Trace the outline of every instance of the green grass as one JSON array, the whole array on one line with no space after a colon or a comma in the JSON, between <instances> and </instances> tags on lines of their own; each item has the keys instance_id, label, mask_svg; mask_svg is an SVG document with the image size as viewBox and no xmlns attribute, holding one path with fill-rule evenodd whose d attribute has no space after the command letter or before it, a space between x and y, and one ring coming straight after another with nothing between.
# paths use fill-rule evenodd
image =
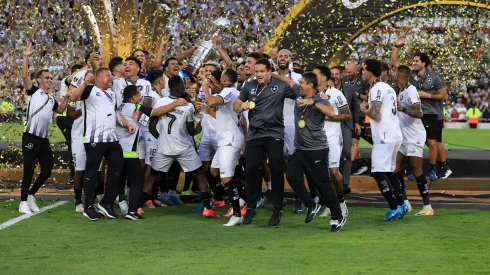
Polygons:
<instances>
[{"instance_id":1,"label":"green grass","mask_svg":"<svg viewBox=\"0 0 490 275\"><path fill-rule=\"evenodd\" d=\"M8 200L4 201L0 201L0 224L18 216L22 215L22 214L18 212L19 200L13 201L15 200ZM38 201L37 203L39 207L40 208L48 205L54 203L53 201Z\"/></svg>"},{"instance_id":2,"label":"green grass","mask_svg":"<svg viewBox=\"0 0 490 275\"><path fill-rule=\"evenodd\" d=\"M0 142L21 141L22 136L25 126L21 123L0 123ZM65 141L62 133L56 124L50 124L49 137L50 141Z\"/></svg>"},{"instance_id":3,"label":"green grass","mask_svg":"<svg viewBox=\"0 0 490 275\"><path fill-rule=\"evenodd\" d=\"M443 142L447 150L462 149L490 149L490 130L470 129L443 129ZM21 123L0 123L0 141L20 141L24 127ZM50 140L54 142L59 141L64 141L64 137L59 129L56 125L52 124L50 126ZM360 148L371 148L371 145L361 139L359 144ZM199 143L201 135L200 134L195 136L196 143Z\"/></svg>"},{"instance_id":4,"label":"green grass","mask_svg":"<svg viewBox=\"0 0 490 275\"><path fill-rule=\"evenodd\" d=\"M490 211L451 210L439 209L434 217L414 217L410 215L402 220L386 223L381 221L387 209L351 207L349 220L343 231L338 234L329 233L328 219L318 218L309 224L304 224L304 216L290 213L291 206L287 207L280 225L272 228L267 226L271 206L261 209L251 225L228 228L222 226L226 219L206 220L190 210L196 205L173 206L165 208L145 210L146 221L113 220L103 219L96 222L90 222L74 211L72 202L18 223L0 232L2 259L0 269L2 274L127 274L365 274L488 274L490 243L488 232L490 225ZM220 209L218 213L224 213L226 209Z\"/></svg>"}]
</instances>

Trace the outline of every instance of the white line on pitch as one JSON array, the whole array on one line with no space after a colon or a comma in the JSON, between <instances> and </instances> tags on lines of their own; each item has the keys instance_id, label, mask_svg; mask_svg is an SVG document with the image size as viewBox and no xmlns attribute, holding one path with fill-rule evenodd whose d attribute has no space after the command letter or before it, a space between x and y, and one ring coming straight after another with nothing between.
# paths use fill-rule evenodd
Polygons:
<instances>
[{"instance_id":1,"label":"white line on pitch","mask_svg":"<svg viewBox=\"0 0 490 275\"><path fill-rule=\"evenodd\" d=\"M24 214L18 217L8 220L8 221L1 224L0 225L0 230L2 230L19 222L29 218L35 215L42 213L46 211L64 204L68 202L69 201L60 201L55 203L44 207L39 210L41 211L31 214Z\"/></svg>"}]
</instances>

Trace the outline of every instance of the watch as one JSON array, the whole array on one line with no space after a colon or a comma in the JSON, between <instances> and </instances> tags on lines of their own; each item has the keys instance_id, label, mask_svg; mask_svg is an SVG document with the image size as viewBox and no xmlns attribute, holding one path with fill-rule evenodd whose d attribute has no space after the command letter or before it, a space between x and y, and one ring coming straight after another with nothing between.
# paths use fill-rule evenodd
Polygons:
<instances>
[{"instance_id":1,"label":"watch","mask_svg":"<svg viewBox=\"0 0 490 275\"><path fill-rule=\"evenodd\" d=\"M318 98L314 98L313 101L312 105L315 106L316 104L317 102L318 104L319 100Z\"/></svg>"}]
</instances>

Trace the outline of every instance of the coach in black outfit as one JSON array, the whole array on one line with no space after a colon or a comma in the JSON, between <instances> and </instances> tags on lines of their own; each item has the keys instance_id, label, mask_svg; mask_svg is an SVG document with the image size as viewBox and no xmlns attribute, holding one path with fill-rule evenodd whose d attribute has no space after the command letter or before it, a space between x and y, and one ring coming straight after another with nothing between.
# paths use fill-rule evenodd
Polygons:
<instances>
[{"instance_id":1,"label":"coach in black outfit","mask_svg":"<svg viewBox=\"0 0 490 275\"><path fill-rule=\"evenodd\" d=\"M317 76L313 72L308 72L303 74L300 80L301 97L297 101L295 108L295 146L296 150L290 158L288 163L287 178L289 183L299 197L308 208L308 211L305 223L309 223L320 209L320 205L315 202L307 192L304 181L304 175L307 173L311 182L308 184L315 186L328 207L330 208L332 219L330 223L332 232L339 232L347 220L342 215L340 205L333 186L330 180L328 170L328 148L327 137L324 128L325 116L332 118L335 114L333 107L329 104L328 100L322 99L317 92L318 84Z\"/></svg>"},{"instance_id":2,"label":"coach in black outfit","mask_svg":"<svg viewBox=\"0 0 490 275\"><path fill-rule=\"evenodd\" d=\"M246 144L245 156L247 163L246 168L248 208L247 212L244 218L244 224L250 224L253 218L256 214L256 207L260 192L261 186L258 172L266 155L268 157L271 174L274 210L269 222L270 227L279 224L282 215L284 190L283 164L284 160L283 151L284 127L283 110L285 98L296 99L299 92L299 86L295 85L292 87L282 81L272 78L271 65L267 59L258 59L255 65L255 74L256 78L245 83L240 93L239 97L234 104L234 110L237 112L249 110L249 129Z\"/></svg>"}]
</instances>

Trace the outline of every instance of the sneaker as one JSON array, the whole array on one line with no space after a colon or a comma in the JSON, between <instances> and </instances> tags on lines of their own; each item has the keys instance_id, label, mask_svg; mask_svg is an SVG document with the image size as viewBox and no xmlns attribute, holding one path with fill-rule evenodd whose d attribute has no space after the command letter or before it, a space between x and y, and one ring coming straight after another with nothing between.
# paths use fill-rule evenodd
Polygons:
<instances>
[{"instance_id":1,"label":"sneaker","mask_svg":"<svg viewBox=\"0 0 490 275\"><path fill-rule=\"evenodd\" d=\"M428 209L430 208L423 208L421 211L413 215L416 216L434 216L434 214L435 214L433 209L432 208Z\"/></svg>"},{"instance_id":2,"label":"sneaker","mask_svg":"<svg viewBox=\"0 0 490 275\"><path fill-rule=\"evenodd\" d=\"M368 167L366 166L361 166L358 170L357 172L353 173L353 175L360 175L367 171L368 169Z\"/></svg>"},{"instance_id":3,"label":"sneaker","mask_svg":"<svg viewBox=\"0 0 490 275\"><path fill-rule=\"evenodd\" d=\"M29 207L29 209L33 212L39 212L39 207L37 205L35 197L32 195L28 195L27 203Z\"/></svg>"},{"instance_id":4,"label":"sneaker","mask_svg":"<svg viewBox=\"0 0 490 275\"><path fill-rule=\"evenodd\" d=\"M349 185L343 185L343 191L344 195L346 195L350 193L351 193L351 189Z\"/></svg>"},{"instance_id":5,"label":"sneaker","mask_svg":"<svg viewBox=\"0 0 490 275\"><path fill-rule=\"evenodd\" d=\"M248 208L246 204L241 208L241 215L243 218L246 214Z\"/></svg>"},{"instance_id":6,"label":"sneaker","mask_svg":"<svg viewBox=\"0 0 490 275\"><path fill-rule=\"evenodd\" d=\"M84 212L84 205L82 204L77 204L75 210L77 211L75 212L82 213Z\"/></svg>"},{"instance_id":7,"label":"sneaker","mask_svg":"<svg viewBox=\"0 0 490 275\"><path fill-rule=\"evenodd\" d=\"M98 212L106 217L113 219L116 219L118 216L114 211L110 205L101 205L99 202L98 204Z\"/></svg>"},{"instance_id":8,"label":"sneaker","mask_svg":"<svg viewBox=\"0 0 490 275\"><path fill-rule=\"evenodd\" d=\"M304 213L304 209L303 204L299 198L296 198L295 203L295 209L294 213L297 214L302 214Z\"/></svg>"},{"instance_id":9,"label":"sneaker","mask_svg":"<svg viewBox=\"0 0 490 275\"><path fill-rule=\"evenodd\" d=\"M242 224L244 219L242 216L238 217L238 216L233 215L228 222L229 223L224 224L223 226L231 227L232 226L236 226Z\"/></svg>"},{"instance_id":10,"label":"sneaker","mask_svg":"<svg viewBox=\"0 0 490 275\"><path fill-rule=\"evenodd\" d=\"M393 210L389 210L386 215L386 219L385 217L384 221L390 221L395 218L399 218L398 217L401 213L403 211L400 205L399 207L398 205L397 209Z\"/></svg>"},{"instance_id":11,"label":"sneaker","mask_svg":"<svg viewBox=\"0 0 490 275\"><path fill-rule=\"evenodd\" d=\"M325 207L324 212L319 216L322 217L327 217L331 215L331 212L329 208L327 207Z\"/></svg>"},{"instance_id":12,"label":"sneaker","mask_svg":"<svg viewBox=\"0 0 490 275\"><path fill-rule=\"evenodd\" d=\"M95 221L101 218L101 214L96 211L93 205L91 205L85 209L83 213L83 215L89 219L89 220L94 221Z\"/></svg>"},{"instance_id":13,"label":"sneaker","mask_svg":"<svg viewBox=\"0 0 490 275\"><path fill-rule=\"evenodd\" d=\"M225 201L220 201L216 200L213 198L212 200L214 204L215 207L220 208L225 206L226 205Z\"/></svg>"},{"instance_id":14,"label":"sneaker","mask_svg":"<svg viewBox=\"0 0 490 275\"><path fill-rule=\"evenodd\" d=\"M257 213L255 209L247 209L246 214L244 216L243 224L248 224L252 223L253 218L257 215Z\"/></svg>"},{"instance_id":15,"label":"sneaker","mask_svg":"<svg viewBox=\"0 0 490 275\"><path fill-rule=\"evenodd\" d=\"M129 206L126 200L124 200L118 203L118 204L122 213L126 214L128 211Z\"/></svg>"},{"instance_id":16,"label":"sneaker","mask_svg":"<svg viewBox=\"0 0 490 275\"><path fill-rule=\"evenodd\" d=\"M170 196L170 200L175 204L184 204L180 199L178 196Z\"/></svg>"},{"instance_id":17,"label":"sneaker","mask_svg":"<svg viewBox=\"0 0 490 275\"><path fill-rule=\"evenodd\" d=\"M434 170L430 170L429 175L430 181L434 181L438 179L438 178L435 171Z\"/></svg>"},{"instance_id":18,"label":"sneaker","mask_svg":"<svg viewBox=\"0 0 490 275\"><path fill-rule=\"evenodd\" d=\"M341 203L340 202L340 206L342 214L345 217L347 217L349 213L348 209L345 202Z\"/></svg>"},{"instance_id":19,"label":"sneaker","mask_svg":"<svg viewBox=\"0 0 490 275\"><path fill-rule=\"evenodd\" d=\"M437 175L439 178L446 179L452 174L452 171L448 168L446 168Z\"/></svg>"},{"instance_id":20,"label":"sneaker","mask_svg":"<svg viewBox=\"0 0 490 275\"><path fill-rule=\"evenodd\" d=\"M318 203L316 203L312 206L307 208L309 209L307 211L307 216L305 220L305 223L307 223L311 222L319 211L321 207Z\"/></svg>"},{"instance_id":21,"label":"sneaker","mask_svg":"<svg viewBox=\"0 0 490 275\"><path fill-rule=\"evenodd\" d=\"M26 214L32 214L32 212L29 207L27 201L21 201L20 205L19 203L19 207L18 211L21 213Z\"/></svg>"},{"instance_id":22,"label":"sneaker","mask_svg":"<svg viewBox=\"0 0 490 275\"><path fill-rule=\"evenodd\" d=\"M263 206L264 204L264 199L261 195L260 200L257 201L257 205L256 208L259 208Z\"/></svg>"},{"instance_id":23,"label":"sneaker","mask_svg":"<svg viewBox=\"0 0 490 275\"><path fill-rule=\"evenodd\" d=\"M282 214L282 210L273 210L273 214L272 214L270 219L268 223L269 226L275 226L279 224L281 219Z\"/></svg>"},{"instance_id":24,"label":"sneaker","mask_svg":"<svg viewBox=\"0 0 490 275\"><path fill-rule=\"evenodd\" d=\"M202 213L203 217L208 218L220 218L220 216L214 212L214 211L210 209L204 208L204 209Z\"/></svg>"},{"instance_id":25,"label":"sneaker","mask_svg":"<svg viewBox=\"0 0 490 275\"><path fill-rule=\"evenodd\" d=\"M331 220L330 224L331 226L331 232L340 232L345 224L347 220L346 217L342 217L342 219L340 220Z\"/></svg>"},{"instance_id":26,"label":"sneaker","mask_svg":"<svg viewBox=\"0 0 490 275\"><path fill-rule=\"evenodd\" d=\"M233 207L230 207L225 215L222 216L229 218L234 214Z\"/></svg>"},{"instance_id":27,"label":"sneaker","mask_svg":"<svg viewBox=\"0 0 490 275\"><path fill-rule=\"evenodd\" d=\"M156 208L155 205L154 205L152 200L147 200L145 204L148 208Z\"/></svg>"},{"instance_id":28,"label":"sneaker","mask_svg":"<svg viewBox=\"0 0 490 275\"><path fill-rule=\"evenodd\" d=\"M133 212L129 212L125 215L125 219L132 220L139 220L146 219L137 213Z\"/></svg>"},{"instance_id":29,"label":"sneaker","mask_svg":"<svg viewBox=\"0 0 490 275\"><path fill-rule=\"evenodd\" d=\"M409 174L407 178L408 178L409 181L414 181L415 179L414 175L412 174L413 173Z\"/></svg>"}]
</instances>

